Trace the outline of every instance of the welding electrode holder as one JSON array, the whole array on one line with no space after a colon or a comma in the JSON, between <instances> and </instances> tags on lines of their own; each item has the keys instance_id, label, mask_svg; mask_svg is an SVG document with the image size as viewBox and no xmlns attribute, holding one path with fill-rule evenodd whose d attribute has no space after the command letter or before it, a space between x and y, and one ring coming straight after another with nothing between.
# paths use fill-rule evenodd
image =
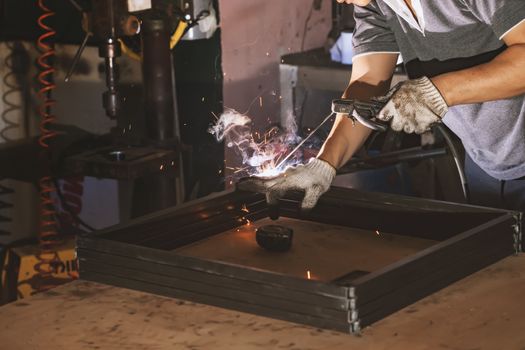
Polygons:
<instances>
[{"instance_id":1,"label":"welding electrode holder","mask_svg":"<svg viewBox=\"0 0 525 350\"><path fill-rule=\"evenodd\" d=\"M351 99L336 99L332 101L332 113L345 114L354 121L356 121L369 128L376 131L384 132L388 129L388 125L383 122L380 122L375 119L376 115L381 111L385 103L377 101L364 102Z\"/></svg>"}]
</instances>

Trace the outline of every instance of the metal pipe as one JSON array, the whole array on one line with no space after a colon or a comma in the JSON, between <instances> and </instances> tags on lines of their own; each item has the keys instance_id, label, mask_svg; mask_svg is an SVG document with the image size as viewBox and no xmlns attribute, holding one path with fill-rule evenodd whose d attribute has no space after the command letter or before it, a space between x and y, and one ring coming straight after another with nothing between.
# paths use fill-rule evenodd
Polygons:
<instances>
[{"instance_id":1,"label":"metal pipe","mask_svg":"<svg viewBox=\"0 0 525 350\"><path fill-rule=\"evenodd\" d=\"M160 145L168 143L174 140L175 136L175 123L174 102L172 90L172 64L169 46L170 38L170 34L165 20L161 18L148 18L143 21L142 30L143 76L143 81L145 94L146 134L149 139Z\"/></svg>"},{"instance_id":2,"label":"metal pipe","mask_svg":"<svg viewBox=\"0 0 525 350\"><path fill-rule=\"evenodd\" d=\"M384 153L373 157L352 159L337 171L337 175L350 173L361 170L373 169L387 166L401 162L411 161L437 157L446 155L448 151L444 148L432 149L424 149L420 147L413 148L407 149L392 152Z\"/></svg>"},{"instance_id":3,"label":"metal pipe","mask_svg":"<svg viewBox=\"0 0 525 350\"><path fill-rule=\"evenodd\" d=\"M142 66L144 93L146 138L148 142L154 146L172 148L177 146L175 119L175 112L173 76L171 54L169 47L170 35L166 20L159 15L154 14L144 19L141 27L142 43ZM135 181L132 210L133 217L139 216L175 205L177 201L177 192L176 181L173 173L162 169L158 174L142 178Z\"/></svg>"}]
</instances>

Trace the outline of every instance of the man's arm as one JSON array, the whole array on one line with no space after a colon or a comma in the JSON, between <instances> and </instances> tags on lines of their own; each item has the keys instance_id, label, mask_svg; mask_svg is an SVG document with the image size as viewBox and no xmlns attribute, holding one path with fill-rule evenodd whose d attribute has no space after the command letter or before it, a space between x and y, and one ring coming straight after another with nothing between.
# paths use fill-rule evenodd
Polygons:
<instances>
[{"instance_id":1,"label":"man's arm","mask_svg":"<svg viewBox=\"0 0 525 350\"><path fill-rule=\"evenodd\" d=\"M384 95L389 89L392 76L397 62L398 53L373 53L354 57L351 76L349 84L344 93L342 98L349 98L367 101L372 97ZM336 119L329 136L320 151L318 158L327 162L336 169L344 165L363 144L372 131L368 128L358 123L353 124L352 120L345 115L337 115Z\"/></svg>"},{"instance_id":2,"label":"man's arm","mask_svg":"<svg viewBox=\"0 0 525 350\"><path fill-rule=\"evenodd\" d=\"M305 194L300 207L304 209L310 209L314 207L319 197L328 190L337 170L333 168L338 168L346 163L350 158L362 145L370 133L369 129L357 123L354 127L351 120L345 115L338 115L335 123L327 140L324 144L317 158L313 158L306 164L288 168L284 173L274 177L266 178L259 178L255 177L239 182L238 188L245 190L265 193L267 202L271 205L276 205L288 190L303 190ZM382 96L388 91L396 63L398 54L373 53L373 54L357 56L353 61L352 73L349 85L343 94L344 98L367 100L375 96Z\"/></svg>"},{"instance_id":3,"label":"man's arm","mask_svg":"<svg viewBox=\"0 0 525 350\"><path fill-rule=\"evenodd\" d=\"M477 103L513 97L525 93L525 22L522 22L503 37L503 41L507 44L508 48L489 63L483 64L467 69L440 75L431 79L434 84L438 89L449 106L472 103Z\"/></svg>"}]
</instances>

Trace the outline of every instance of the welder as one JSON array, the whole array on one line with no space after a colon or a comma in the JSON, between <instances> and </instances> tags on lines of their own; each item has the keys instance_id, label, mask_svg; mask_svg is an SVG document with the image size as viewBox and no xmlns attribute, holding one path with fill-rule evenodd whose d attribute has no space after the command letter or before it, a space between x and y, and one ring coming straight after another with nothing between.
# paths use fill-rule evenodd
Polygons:
<instances>
[{"instance_id":1,"label":"welder","mask_svg":"<svg viewBox=\"0 0 525 350\"><path fill-rule=\"evenodd\" d=\"M471 203L525 211L525 0L338 0L339 3L354 4L355 29L353 35L353 60L351 79L342 97L363 100L381 98L386 103L377 116L380 120L389 122L392 129L409 133L424 133L436 123L442 122L460 138L466 151L465 169L471 193ZM362 145L370 134L370 129L338 113L330 134L318 155L307 164L288 169L284 174L271 179L255 180L257 186L266 192L269 203L274 204L289 190L302 190L306 193L301 207L308 209L314 207L321 194L328 190L338 168L345 164ZM402 57L409 79L389 91L390 83L399 55Z\"/></svg>"}]
</instances>

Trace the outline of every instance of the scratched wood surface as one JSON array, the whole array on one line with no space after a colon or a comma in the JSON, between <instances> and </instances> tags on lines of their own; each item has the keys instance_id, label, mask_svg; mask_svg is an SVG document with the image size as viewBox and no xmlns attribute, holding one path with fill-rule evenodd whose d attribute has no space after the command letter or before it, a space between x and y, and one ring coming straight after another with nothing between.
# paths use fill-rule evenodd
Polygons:
<instances>
[{"instance_id":1,"label":"scratched wood surface","mask_svg":"<svg viewBox=\"0 0 525 350\"><path fill-rule=\"evenodd\" d=\"M271 349L304 350L433 350L437 349L452 350L496 349L525 350L525 255L507 258L404 309L365 329L361 338L262 317L89 282L77 281L42 294L0 307L0 349L13 350L91 350L95 349L124 350L264 350Z\"/></svg>"},{"instance_id":2,"label":"scratched wood surface","mask_svg":"<svg viewBox=\"0 0 525 350\"><path fill-rule=\"evenodd\" d=\"M415 253L438 242L435 241L360 229L285 218L274 221L266 218L238 228L226 231L220 234L175 250L179 254L221 261L306 278L309 270L311 278L326 281L330 281L356 270L371 272ZM268 252L257 245L255 238L255 228L270 224L278 224L294 229L293 248L287 252Z\"/></svg>"}]
</instances>

